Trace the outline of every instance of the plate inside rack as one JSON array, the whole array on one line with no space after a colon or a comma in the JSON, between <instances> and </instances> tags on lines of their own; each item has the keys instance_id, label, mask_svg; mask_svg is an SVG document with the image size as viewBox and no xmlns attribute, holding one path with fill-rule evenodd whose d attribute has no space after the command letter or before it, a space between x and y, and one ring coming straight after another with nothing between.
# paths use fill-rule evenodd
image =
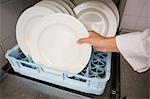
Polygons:
<instances>
[{"instance_id":1,"label":"plate inside rack","mask_svg":"<svg viewBox=\"0 0 150 99\"><path fill-rule=\"evenodd\" d=\"M54 11L50 9L43 7L35 6L33 7L32 7L24 11L19 18L16 26L16 36L18 44L23 53L27 56L30 56L29 47L28 37L30 37L31 30L38 21L43 17L49 14L54 13Z\"/></svg>"},{"instance_id":2,"label":"plate inside rack","mask_svg":"<svg viewBox=\"0 0 150 99\"><path fill-rule=\"evenodd\" d=\"M89 60L91 55L91 46L88 44L78 44L77 42L79 38L82 38L90 36L87 30L81 22L72 16L60 13L56 13L54 14L53 14L46 16L40 20L32 30L29 40L30 44L31 43L30 47L30 51L32 51L31 55L34 62L42 65L48 67L56 69L62 71L72 73L75 75L82 71L88 63Z\"/></svg>"},{"instance_id":3,"label":"plate inside rack","mask_svg":"<svg viewBox=\"0 0 150 99\"><path fill-rule=\"evenodd\" d=\"M96 1L89 1L82 3L78 5L73 9L76 14L77 18L82 22L83 22L85 26L86 26L88 30L90 29L94 29L91 31L94 31L98 33L103 36L110 37L115 36L117 29L118 25L116 17L112 10L107 5L102 2ZM88 9L94 9L98 11L92 11ZM96 21L98 22L94 22L95 18L100 20ZM90 19L91 21L92 22L88 23L85 22L89 22ZM103 28L100 28L101 27Z\"/></svg>"}]
</instances>

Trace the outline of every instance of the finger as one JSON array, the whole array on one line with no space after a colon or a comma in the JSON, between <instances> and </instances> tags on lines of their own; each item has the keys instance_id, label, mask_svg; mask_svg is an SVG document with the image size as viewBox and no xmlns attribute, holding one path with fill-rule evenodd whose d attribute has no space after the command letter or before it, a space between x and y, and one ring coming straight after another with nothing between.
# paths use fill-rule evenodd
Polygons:
<instances>
[{"instance_id":1,"label":"finger","mask_svg":"<svg viewBox=\"0 0 150 99\"><path fill-rule=\"evenodd\" d=\"M85 43L90 43L90 38L82 38L78 40L79 45L80 44Z\"/></svg>"}]
</instances>

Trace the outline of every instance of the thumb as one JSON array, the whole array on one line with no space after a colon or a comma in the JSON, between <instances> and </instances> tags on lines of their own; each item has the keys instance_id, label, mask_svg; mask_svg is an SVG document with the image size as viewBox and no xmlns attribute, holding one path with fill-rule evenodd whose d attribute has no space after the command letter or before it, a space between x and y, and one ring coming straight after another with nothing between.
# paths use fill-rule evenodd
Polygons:
<instances>
[{"instance_id":1,"label":"thumb","mask_svg":"<svg viewBox=\"0 0 150 99\"><path fill-rule=\"evenodd\" d=\"M80 44L85 43L90 43L90 38L82 38L78 40L79 45Z\"/></svg>"}]
</instances>

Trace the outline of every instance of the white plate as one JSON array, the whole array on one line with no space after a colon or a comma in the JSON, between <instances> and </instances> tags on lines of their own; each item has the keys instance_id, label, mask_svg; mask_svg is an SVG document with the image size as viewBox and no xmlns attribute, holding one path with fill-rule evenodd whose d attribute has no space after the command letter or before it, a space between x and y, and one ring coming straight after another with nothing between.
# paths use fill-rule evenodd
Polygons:
<instances>
[{"instance_id":1,"label":"white plate","mask_svg":"<svg viewBox=\"0 0 150 99\"><path fill-rule=\"evenodd\" d=\"M105 14L105 13L102 12L102 11L95 9L91 8L87 8L89 9L84 10L79 13L78 14L77 16L86 27L88 30L88 31L92 31L93 30L98 33L107 33L108 32L108 28L106 27L109 27L108 19L107 18Z\"/></svg>"},{"instance_id":2,"label":"white plate","mask_svg":"<svg viewBox=\"0 0 150 99\"><path fill-rule=\"evenodd\" d=\"M103 2L111 8L115 15L116 16L118 25L119 25L119 19L120 21L119 14L118 10L115 4L112 0L98 0L102 2Z\"/></svg>"},{"instance_id":3,"label":"white plate","mask_svg":"<svg viewBox=\"0 0 150 99\"><path fill-rule=\"evenodd\" d=\"M115 14L115 17L116 15L118 26L119 24L119 13L117 8L115 4L112 0L96 0L102 2L103 2L111 8ZM73 1L75 5L78 5L84 2L89 1L93 1L91 0L75 0Z\"/></svg>"},{"instance_id":4,"label":"white plate","mask_svg":"<svg viewBox=\"0 0 150 99\"><path fill-rule=\"evenodd\" d=\"M88 1L90 0L73 0L73 2L76 6L84 2Z\"/></svg>"},{"instance_id":5,"label":"white plate","mask_svg":"<svg viewBox=\"0 0 150 99\"><path fill-rule=\"evenodd\" d=\"M42 2L37 2L39 3L35 4L35 6L39 6L48 8L56 12L57 13L63 13L60 9L55 6L51 4L49 4L46 2L40 1Z\"/></svg>"},{"instance_id":6,"label":"white plate","mask_svg":"<svg viewBox=\"0 0 150 99\"><path fill-rule=\"evenodd\" d=\"M69 15L75 16L75 14L71 8L67 3L62 0L43 0L46 1L54 1L60 4L64 7L65 7L65 9L71 14Z\"/></svg>"},{"instance_id":7,"label":"white plate","mask_svg":"<svg viewBox=\"0 0 150 99\"><path fill-rule=\"evenodd\" d=\"M75 6L73 2L69 0L62 0L65 1L72 9L76 7Z\"/></svg>"},{"instance_id":8,"label":"white plate","mask_svg":"<svg viewBox=\"0 0 150 99\"><path fill-rule=\"evenodd\" d=\"M87 37L89 36L88 32L82 23L78 20L72 16L59 13L55 13L47 16L41 19L37 24L32 30L32 32L30 36L29 41L31 44L30 49L32 52L32 59L39 64L52 68L59 70L76 74L80 72L84 69L88 62L90 58L91 52L91 46L88 44L77 44L77 40L80 38Z\"/></svg>"},{"instance_id":9,"label":"white plate","mask_svg":"<svg viewBox=\"0 0 150 99\"><path fill-rule=\"evenodd\" d=\"M39 1L45 4L53 5L54 6L58 8L63 12L66 14L71 14L69 12L64 6L57 2L52 0L42 0L44 1Z\"/></svg>"},{"instance_id":10,"label":"white plate","mask_svg":"<svg viewBox=\"0 0 150 99\"><path fill-rule=\"evenodd\" d=\"M99 10L104 13L107 19L109 24L107 28L108 30L108 32L107 33L100 33L100 32L96 31L96 30L99 30L100 30L98 26L97 29L95 28L96 29L95 31L95 32L97 32L101 34L99 35L101 35L109 37L114 36L115 36L117 29L118 24L115 16L112 10L107 6L103 3L102 2L94 1L87 1L89 2L85 2L81 4L80 4L74 8L74 12L76 13L77 17L79 13L87 9L91 8ZM82 19L79 17L80 20L84 20Z\"/></svg>"},{"instance_id":11,"label":"white plate","mask_svg":"<svg viewBox=\"0 0 150 99\"><path fill-rule=\"evenodd\" d=\"M28 40L25 39L29 37L27 36L30 36L31 30L34 25L35 25L38 20L44 16L55 12L47 8L43 7L33 6L35 7L32 7L24 11L19 18L16 26L16 35L17 41L23 53L27 56L28 56L30 52L29 52L28 48L29 50L28 43L29 45Z\"/></svg>"}]
</instances>

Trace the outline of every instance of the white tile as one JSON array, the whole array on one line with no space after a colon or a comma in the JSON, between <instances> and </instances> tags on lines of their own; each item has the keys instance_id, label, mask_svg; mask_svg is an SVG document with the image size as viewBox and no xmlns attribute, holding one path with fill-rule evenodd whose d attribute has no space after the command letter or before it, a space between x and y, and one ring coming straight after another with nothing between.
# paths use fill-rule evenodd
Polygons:
<instances>
[{"instance_id":1,"label":"white tile","mask_svg":"<svg viewBox=\"0 0 150 99\"><path fill-rule=\"evenodd\" d=\"M7 64L7 58L6 60L5 55L0 45L0 69L5 65Z\"/></svg>"},{"instance_id":2,"label":"white tile","mask_svg":"<svg viewBox=\"0 0 150 99\"><path fill-rule=\"evenodd\" d=\"M11 35L15 33L15 29L17 20L17 18L18 20L17 15L12 4L14 3L13 0L8 1L10 2L0 3L0 10L1 8L0 12L1 10L0 14L1 12L0 19L0 28L1 32L0 30L0 35L1 39L0 37L0 42L4 40Z\"/></svg>"},{"instance_id":3,"label":"white tile","mask_svg":"<svg viewBox=\"0 0 150 99\"><path fill-rule=\"evenodd\" d=\"M5 53L7 52L7 50L11 48L17 44L16 37L17 36L13 35L11 36L2 42L1 45Z\"/></svg>"},{"instance_id":4,"label":"white tile","mask_svg":"<svg viewBox=\"0 0 150 99\"><path fill-rule=\"evenodd\" d=\"M144 6L145 0L127 0L126 9L126 15L130 15L139 16L141 11Z\"/></svg>"},{"instance_id":5,"label":"white tile","mask_svg":"<svg viewBox=\"0 0 150 99\"><path fill-rule=\"evenodd\" d=\"M150 0L146 0L143 8L140 14L141 17L146 17L150 18Z\"/></svg>"},{"instance_id":6,"label":"white tile","mask_svg":"<svg viewBox=\"0 0 150 99\"><path fill-rule=\"evenodd\" d=\"M137 22L138 18L137 16L129 16L125 15L125 17L124 15L121 22L121 26L120 27L122 28L134 30Z\"/></svg>"},{"instance_id":7,"label":"white tile","mask_svg":"<svg viewBox=\"0 0 150 99\"><path fill-rule=\"evenodd\" d=\"M139 17L136 27L137 30L143 30L149 27L150 27L150 19L145 17Z\"/></svg>"}]
</instances>

